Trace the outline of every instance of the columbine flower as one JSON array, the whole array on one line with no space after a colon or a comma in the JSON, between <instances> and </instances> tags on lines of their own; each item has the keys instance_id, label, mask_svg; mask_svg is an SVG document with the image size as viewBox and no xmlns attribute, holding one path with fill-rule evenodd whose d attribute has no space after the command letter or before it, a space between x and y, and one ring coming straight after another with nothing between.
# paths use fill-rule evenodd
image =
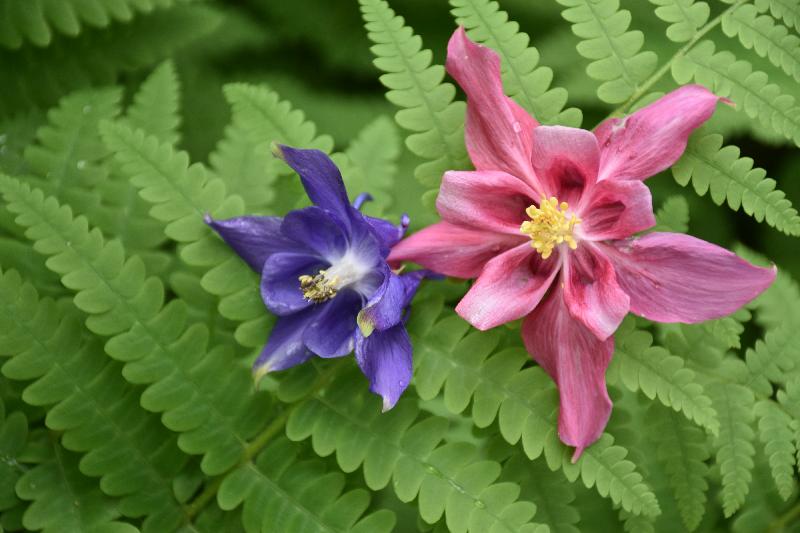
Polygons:
<instances>
[{"instance_id":1,"label":"columbine flower","mask_svg":"<svg viewBox=\"0 0 800 533\"><path fill-rule=\"evenodd\" d=\"M293 211L283 217L247 216L223 220L205 220L261 277L261 294L266 307L279 317L261 354L253 366L256 379L271 371L286 369L304 362L313 355L327 358L345 356L355 349L356 361L371 383L370 390L382 396L384 411L393 407L412 377L411 344L404 325L407 308L426 272L421 271L398 275L385 263L390 248L402 238L409 221L404 215L401 226L361 214L358 208L371 197L362 194L351 206L338 168L323 152L277 146L274 152L298 173L313 206Z\"/></svg>"},{"instance_id":2,"label":"columbine flower","mask_svg":"<svg viewBox=\"0 0 800 533\"><path fill-rule=\"evenodd\" d=\"M498 57L492 50L473 44L459 28L448 45L447 69L467 94L466 144L476 172L445 172L436 206L443 220L413 235L394 247L389 262L409 260L450 276L477 279L456 310L475 327L483 330L524 317L522 335L527 349L558 385L560 396L559 434L563 442L576 448L574 460L601 435L612 409L605 385L605 372L613 351L613 334L628 311L655 321L693 323L728 315L763 291L774 280L775 270L754 267L729 251L684 234L658 233L630 237L655 225L650 192L641 181L671 166L685 149L689 134L710 117L719 98L700 86L684 86L627 117L606 120L593 131L557 126L542 126L503 93Z\"/></svg>"}]
</instances>

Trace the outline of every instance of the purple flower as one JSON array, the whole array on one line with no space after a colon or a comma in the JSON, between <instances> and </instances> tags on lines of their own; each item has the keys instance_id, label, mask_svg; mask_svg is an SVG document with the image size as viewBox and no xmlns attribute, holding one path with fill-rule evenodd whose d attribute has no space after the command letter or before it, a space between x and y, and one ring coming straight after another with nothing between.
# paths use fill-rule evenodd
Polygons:
<instances>
[{"instance_id":1,"label":"purple flower","mask_svg":"<svg viewBox=\"0 0 800 533\"><path fill-rule=\"evenodd\" d=\"M261 294L266 307L279 317L263 350L254 365L253 371L257 379L271 371L286 369L305 362L313 355L328 358L345 356L354 350L357 362L371 383L370 390L383 397L383 411L393 408L412 377L412 348L405 326L407 309L426 271L418 271L400 275L392 271L386 261L390 248L402 238L408 225L407 216L398 227L387 221L362 214L358 209L370 196L362 193L351 206L339 170L323 151L276 146L274 152L298 173L313 206L293 211L284 217L246 216L223 220L213 220L207 216L206 221L261 277Z\"/></svg>"}]
</instances>

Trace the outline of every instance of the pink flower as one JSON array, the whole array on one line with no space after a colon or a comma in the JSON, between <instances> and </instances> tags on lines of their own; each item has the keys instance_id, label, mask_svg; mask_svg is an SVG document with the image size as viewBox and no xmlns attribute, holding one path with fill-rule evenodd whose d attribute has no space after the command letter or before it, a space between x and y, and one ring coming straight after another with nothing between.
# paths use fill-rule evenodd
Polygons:
<instances>
[{"instance_id":1,"label":"pink flower","mask_svg":"<svg viewBox=\"0 0 800 533\"><path fill-rule=\"evenodd\" d=\"M689 135L712 115L719 98L700 85L683 86L627 117L608 119L592 131L559 126L542 126L502 92L499 58L492 50L472 43L460 27L449 41L447 69L467 94L466 144L476 171L446 171L436 205L443 221L423 229L395 246L389 258L392 263L408 260L450 276L477 279L455 310L478 329L485 330L523 317L522 334L526 348L558 385L560 396L559 434L562 441L575 448L574 461L600 436L610 416L611 404L605 385L605 372L613 352L613 334L628 311L654 321L693 323L726 316L758 295L774 281L775 268L757 268L724 249L685 234L659 233L631 237L655 225L650 191L641 181L671 166L684 152Z\"/></svg>"}]
</instances>

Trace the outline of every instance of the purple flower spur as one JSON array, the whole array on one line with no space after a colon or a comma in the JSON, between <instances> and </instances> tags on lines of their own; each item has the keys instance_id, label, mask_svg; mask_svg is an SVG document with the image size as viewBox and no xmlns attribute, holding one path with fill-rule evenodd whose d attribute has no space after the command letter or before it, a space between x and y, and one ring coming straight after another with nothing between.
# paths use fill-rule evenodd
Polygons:
<instances>
[{"instance_id":1,"label":"purple flower spur","mask_svg":"<svg viewBox=\"0 0 800 533\"><path fill-rule=\"evenodd\" d=\"M257 380L268 372L286 369L305 362L313 355L328 358L345 356L354 350L357 363L370 382L370 390L383 397L383 410L392 409L412 377L412 346L404 325L409 305L426 271L397 274L385 262L390 250L403 236L408 225L408 217L404 216L399 226L361 213L358 208L372 197L362 193L351 206L339 169L323 152L276 145L273 151L299 174L304 189L314 205L289 212L285 217L246 216L216 221L206 215L206 221L261 277L260 289L265 306L278 317L267 343L254 365L254 374Z\"/></svg>"}]
</instances>

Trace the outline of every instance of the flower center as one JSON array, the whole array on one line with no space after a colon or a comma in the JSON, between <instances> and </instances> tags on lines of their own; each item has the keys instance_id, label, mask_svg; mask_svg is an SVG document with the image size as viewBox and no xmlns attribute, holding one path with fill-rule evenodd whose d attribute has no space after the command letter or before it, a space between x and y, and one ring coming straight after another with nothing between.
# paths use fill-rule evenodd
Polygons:
<instances>
[{"instance_id":1,"label":"flower center","mask_svg":"<svg viewBox=\"0 0 800 533\"><path fill-rule=\"evenodd\" d=\"M327 270L322 270L314 276L306 275L299 276L300 286L304 298L315 303L322 303L334 297L337 293L337 289L336 284L338 280L335 278L327 278Z\"/></svg>"},{"instance_id":2,"label":"flower center","mask_svg":"<svg viewBox=\"0 0 800 533\"><path fill-rule=\"evenodd\" d=\"M576 225L581 223L581 219L573 214L567 217L569 206L567 202L559 202L555 197L547 198L543 195L539 207L532 205L526 209L526 213L531 219L521 224L520 231L531 238L531 246L545 259L549 258L555 246L566 242L571 249L577 249L577 243L573 236L573 230Z\"/></svg>"},{"instance_id":3,"label":"flower center","mask_svg":"<svg viewBox=\"0 0 800 533\"><path fill-rule=\"evenodd\" d=\"M366 264L354 253L350 251L337 260L328 268L320 271L315 275L299 275L300 289L303 293L304 298L315 303L322 303L335 297L338 292L345 287L350 286L355 290L363 289L361 282L371 270L370 265Z\"/></svg>"}]
</instances>

